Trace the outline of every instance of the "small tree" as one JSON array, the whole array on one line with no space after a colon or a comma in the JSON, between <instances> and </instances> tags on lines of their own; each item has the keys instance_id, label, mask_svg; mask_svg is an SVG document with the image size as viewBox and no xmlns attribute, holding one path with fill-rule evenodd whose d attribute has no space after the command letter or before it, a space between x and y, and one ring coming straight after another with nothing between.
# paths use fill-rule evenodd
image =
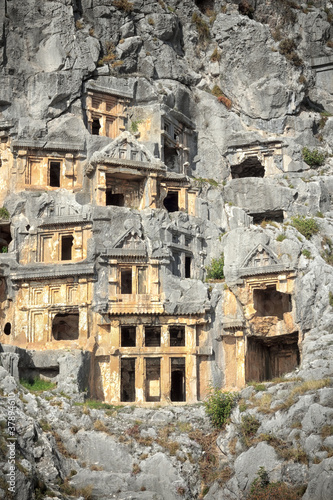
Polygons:
<instances>
[{"instance_id":1,"label":"small tree","mask_svg":"<svg viewBox=\"0 0 333 500\"><path fill-rule=\"evenodd\" d=\"M207 274L207 279L219 280L224 279L224 254L222 253L220 258L218 259L213 258L210 265L206 268Z\"/></svg>"},{"instance_id":2,"label":"small tree","mask_svg":"<svg viewBox=\"0 0 333 500\"><path fill-rule=\"evenodd\" d=\"M226 392L228 391L223 392L217 388L211 387L207 400L204 403L206 412L215 427L222 427L230 416L233 406L234 408L238 396L237 393Z\"/></svg>"}]
</instances>

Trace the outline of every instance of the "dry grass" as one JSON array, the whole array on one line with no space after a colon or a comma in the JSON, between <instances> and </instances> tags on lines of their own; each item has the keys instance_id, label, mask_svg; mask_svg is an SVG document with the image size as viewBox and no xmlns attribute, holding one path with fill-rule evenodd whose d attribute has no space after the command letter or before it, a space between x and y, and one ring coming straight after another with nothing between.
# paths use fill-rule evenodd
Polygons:
<instances>
[{"instance_id":1,"label":"dry grass","mask_svg":"<svg viewBox=\"0 0 333 500\"><path fill-rule=\"evenodd\" d=\"M100 420L96 420L94 423L94 430L102 432L109 433L109 430L104 423Z\"/></svg>"},{"instance_id":2,"label":"dry grass","mask_svg":"<svg viewBox=\"0 0 333 500\"><path fill-rule=\"evenodd\" d=\"M261 434L255 439L255 443L262 442L260 441L265 441L272 446L273 446L278 455L282 458L286 460L291 460L299 463L308 464L308 459L306 454L304 450L299 446L295 447L291 447L289 443L286 442L274 435L270 434Z\"/></svg>"},{"instance_id":3,"label":"dry grass","mask_svg":"<svg viewBox=\"0 0 333 500\"><path fill-rule=\"evenodd\" d=\"M258 410L259 411L266 414L274 413L272 412L276 411L271 409L272 395L269 393L265 393L259 400L255 400L254 404L255 404Z\"/></svg>"},{"instance_id":4,"label":"dry grass","mask_svg":"<svg viewBox=\"0 0 333 500\"><path fill-rule=\"evenodd\" d=\"M230 440L228 445L229 451L232 455L235 455L236 453L236 445L238 440L237 437L235 437Z\"/></svg>"},{"instance_id":5,"label":"dry grass","mask_svg":"<svg viewBox=\"0 0 333 500\"><path fill-rule=\"evenodd\" d=\"M195 440L201 447L204 452L199 462L200 475L203 482L203 491L211 485L215 481L219 481L221 484L230 478L232 471L228 468L221 468L219 462L219 451L216 444L216 440L219 434L219 430L207 435L200 430L197 429L189 433L190 439Z\"/></svg>"},{"instance_id":6,"label":"dry grass","mask_svg":"<svg viewBox=\"0 0 333 500\"><path fill-rule=\"evenodd\" d=\"M285 401L275 408L275 411L281 410L285 410L289 409L292 405L296 403L297 399L297 396L300 396L308 392L314 391L331 385L331 380L328 378L324 379L306 381L294 387Z\"/></svg>"},{"instance_id":7,"label":"dry grass","mask_svg":"<svg viewBox=\"0 0 333 500\"><path fill-rule=\"evenodd\" d=\"M140 472L141 472L141 470L138 464L136 463L133 464L132 472L135 476L136 475Z\"/></svg>"},{"instance_id":8,"label":"dry grass","mask_svg":"<svg viewBox=\"0 0 333 500\"><path fill-rule=\"evenodd\" d=\"M59 452L64 456L67 458L71 458L75 459L78 457L74 454L72 454L68 452L63 443L60 436L57 432L53 431L52 434L56 442L57 447Z\"/></svg>"},{"instance_id":9,"label":"dry grass","mask_svg":"<svg viewBox=\"0 0 333 500\"><path fill-rule=\"evenodd\" d=\"M321 437L324 439L333 435L333 425L332 425L326 424L328 425L324 425L321 430Z\"/></svg>"}]
</instances>

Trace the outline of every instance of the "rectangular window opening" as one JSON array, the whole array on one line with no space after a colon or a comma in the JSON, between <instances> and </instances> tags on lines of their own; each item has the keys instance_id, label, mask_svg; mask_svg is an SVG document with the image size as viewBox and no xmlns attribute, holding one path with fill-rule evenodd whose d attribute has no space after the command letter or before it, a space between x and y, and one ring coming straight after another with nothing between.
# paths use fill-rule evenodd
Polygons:
<instances>
[{"instance_id":1,"label":"rectangular window opening","mask_svg":"<svg viewBox=\"0 0 333 500\"><path fill-rule=\"evenodd\" d=\"M185 326L180 326L176 325L174 326L170 326L169 330L170 336L170 346L185 346Z\"/></svg>"},{"instance_id":2,"label":"rectangular window opening","mask_svg":"<svg viewBox=\"0 0 333 500\"><path fill-rule=\"evenodd\" d=\"M91 131L92 135L100 135L100 127L101 129L100 120L98 118L94 118L91 125Z\"/></svg>"},{"instance_id":3,"label":"rectangular window opening","mask_svg":"<svg viewBox=\"0 0 333 500\"><path fill-rule=\"evenodd\" d=\"M171 392L170 397L171 401L178 402L182 402L186 401L185 375L185 358L171 358Z\"/></svg>"},{"instance_id":4,"label":"rectangular window opening","mask_svg":"<svg viewBox=\"0 0 333 500\"><path fill-rule=\"evenodd\" d=\"M61 241L61 260L72 260L72 254L73 240L74 240L73 236L69 235L70 236L62 236Z\"/></svg>"},{"instance_id":5,"label":"rectangular window opening","mask_svg":"<svg viewBox=\"0 0 333 500\"><path fill-rule=\"evenodd\" d=\"M52 187L60 187L60 175L61 163L58 161L50 161L49 164L49 185Z\"/></svg>"},{"instance_id":6,"label":"rectangular window opening","mask_svg":"<svg viewBox=\"0 0 333 500\"><path fill-rule=\"evenodd\" d=\"M146 326L145 329L145 347L160 347L161 343L161 327L159 326Z\"/></svg>"},{"instance_id":7,"label":"rectangular window opening","mask_svg":"<svg viewBox=\"0 0 333 500\"><path fill-rule=\"evenodd\" d=\"M121 294L132 294L132 269L124 269L122 270L121 271Z\"/></svg>"},{"instance_id":8,"label":"rectangular window opening","mask_svg":"<svg viewBox=\"0 0 333 500\"><path fill-rule=\"evenodd\" d=\"M121 326L121 347L135 347L136 345L136 327L134 326Z\"/></svg>"},{"instance_id":9,"label":"rectangular window opening","mask_svg":"<svg viewBox=\"0 0 333 500\"><path fill-rule=\"evenodd\" d=\"M167 195L164 200L164 206L168 212L172 213L173 212L179 211L178 191L170 191L172 190L168 191Z\"/></svg>"},{"instance_id":10,"label":"rectangular window opening","mask_svg":"<svg viewBox=\"0 0 333 500\"><path fill-rule=\"evenodd\" d=\"M135 358L122 358L121 361L121 402L135 402Z\"/></svg>"},{"instance_id":11,"label":"rectangular window opening","mask_svg":"<svg viewBox=\"0 0 333 500\"><path fill-rule=\"evenodd\" d=\"M106 191L106 206L115 206L124 207L125 205L125 201L124 194L120 193L113 193L111 189L108 188Z\"/></svg>"},{"instance_id":12,"label":"rectangular window opening","mask_svg":"<svg viewBox=\"0 0 333 500\"><path fill-rule=\"evenodd\" d=\"M185 256L185 278L191 278L191 262L192 260L190 256Z\"/></svg>"},{"instance_id":13,"label":"rectangular window opening","mask_svg":"<svg viewBox=\"0 0 333 500\"><path fill-rule=\"evenodd\" d=\"M161 362L160 358L145 358L146 370L146 387L145 394L147 402L159 402L161 397L161 366L160 368Z\"/></svg>"},{"instance_id":14,"label":"rectangular window opening","mask_svg":"<svg viewBox=\"0 0 333 500\"><path fill-rule=\"evenodd\" d=\"M256 311L256 316L262 317L273 316L277 317L278 319L283 320L283 314L292 311L291 294L284 293L277 291L275 286L264 289L254 289L253 294L254 307Z\"/></svg>"}]
</instances>

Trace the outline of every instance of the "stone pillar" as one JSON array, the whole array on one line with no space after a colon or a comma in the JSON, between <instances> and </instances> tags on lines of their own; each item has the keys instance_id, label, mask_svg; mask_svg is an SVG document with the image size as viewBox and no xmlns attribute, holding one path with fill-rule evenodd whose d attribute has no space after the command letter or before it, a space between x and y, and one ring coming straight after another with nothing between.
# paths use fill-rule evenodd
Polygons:
<instances>
[{"instance_id":1,"label":"stone pillar","mask_svg":"<svg viewBox=\"0 0 333 500\"><path fill-rule=\"evenodd\" d=\"M118 403L120 400L120 383L121 369L120 362L121 358L116 355L110 355L110 382L107 387L103 387L104 393L109 395L109 399L110 403Z\"/></svg>"},{"instance_id":2,"label":"stone pillar","mask_svg":"<svg viewBox=\"0 0 333 500\"><path fill-rule=\"evenodd\" d=\"M194 355L188 354L190 355L186 355L185 361L186 393L186 403L192 403L197 401L197 357Z\"/></svg>"},{"instance_id":3,"label":"stone pillar","mask_svg":"<svg viewBox=\"0 0 333 500\"><path fill-rule=\"evenodd\" d=\"M136 356L135 367L135 401L139 403L140 403L144 402L145 376L144 372L145 368L145 365L144 358L141 356L137 357Z\"/></svg>"},{"instance_id":4,"label":"stone pillar","mask_svg":"<svg viewBox=\"0 0 333 500\"><path fill-rule=\"evenodd\" d=\"M170 402L170 385L171 381L170 366L170 360L169 356L164 355L166 356L162 356L161 361L161 402Z\"/></svg>"}]
</instances>

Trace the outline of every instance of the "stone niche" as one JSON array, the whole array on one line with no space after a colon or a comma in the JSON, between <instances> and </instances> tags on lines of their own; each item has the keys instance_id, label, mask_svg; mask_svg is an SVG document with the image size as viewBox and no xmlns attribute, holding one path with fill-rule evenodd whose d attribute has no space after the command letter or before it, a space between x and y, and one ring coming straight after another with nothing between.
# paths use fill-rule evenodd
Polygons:
<instances>
[{"instance_id":1,"label":"stone niche","mask_svg":"<svg viewBox=\"0 0 333 500\"><path fill-rule=\"evenodd\" d=\"M81 153L83 146L79 144L67 144L55 143L41 144L25 141L13 141L12 148L14 157L12 175L15 180L15 189L20 190L42 190L50 191L62 188L69 190L79 189L82 188L82 170L80 167L84 158Z\"/></svg>"},{"instance_id":2,"label":"stone niche","mask_svg":"<svg viewBox=\"0 0 333 500\"><path fill-rule=\"evenodd\" d=\"M278 263L278 259L272 251L264 245L257 245L247 256L238 272L239 281L233 287L233 292L229 289L224 292L224 300L223 341L225 364L225 387L242 387L247 381L254 380L259 381L272 379L296 368L300 361L298 344L299 330L294 318L293 293L295 272Z\"/></svg>"},{"instance_id":3,"label":"stone niche","mask_svg":"<svg viewBox=\"0 0 333 500\"><path fill-rule=\"evenodd\" d=\"M37 277L29 279L25 278L13 279L17 293L10 333L6 332L6 325L8 320L4 317L0 337L0 343L10 344L28 348L39 348L60 349L68 346L75 348L88 346L89 334L88 308L92 298L92 277L77 276L76 278L68 275L61 279L55 277L42 279L42 270Z\"/></svg>"},{"instance_id":4,"label":"stone niche","mask_svg":"<svg viewBox=\"0 0 333 500\"><path fill-rule=\"evenodd\" d=\"M283 170L283 163L282 146L281 142L267 142L267 143L233 146L229 147L226 155L230 166L231 179L254 177L271 177L281 173Z\"/></svg>"},{"instance_id":5,"label":"stone niche","mask_svg":"<svg viewBox=\"0 0 333 500\"><path fill-rule=\"evenodd\" d=\"M51 218L39 226L37 230L29 232L29 236L21 247L20 252L20 264L26 264L38 262L47 264L77 262L84 260L87 256L87 251L88 241L91 236L91 230L92 226L91 222L63 218L62 225L57 218L53 220Z\"/></svg>"},{"instance_id":6,"label":"stone niche","mask_svg":"<svg viewBox=\"0 0 333 500\"><path fill-rule=\"evenodd\" d=\"M126 96L115 95L112 90L108 91L104 90L88 89L86 99L86 108L88 128L89 132L93 135L109 137L109 138L114 139L120 135L126 129L127 119L127 108L131 100Z\"/></svg>"},{"instance_id":7,"label":"stone niche","mask_svg":"<svg viewBox=\"0 0 333 500\"><path fill-rule=\"evenodd\" d=\"M205 374L200 366L200 361L207 358L212 352L208 350L201 350L198 344L199 332L202 322L202 317L184 317L135 315L131 316L114 316L110 315L110 319L99 324L99 347L96 352L95 359L95 387L96 395L109 402L116 403L127 403L131 402L142 403L192 403L198 400L200 380L200 374L205 383ZM205 364L206 372L209 368Z\"/></svg>"}]
</instances>

